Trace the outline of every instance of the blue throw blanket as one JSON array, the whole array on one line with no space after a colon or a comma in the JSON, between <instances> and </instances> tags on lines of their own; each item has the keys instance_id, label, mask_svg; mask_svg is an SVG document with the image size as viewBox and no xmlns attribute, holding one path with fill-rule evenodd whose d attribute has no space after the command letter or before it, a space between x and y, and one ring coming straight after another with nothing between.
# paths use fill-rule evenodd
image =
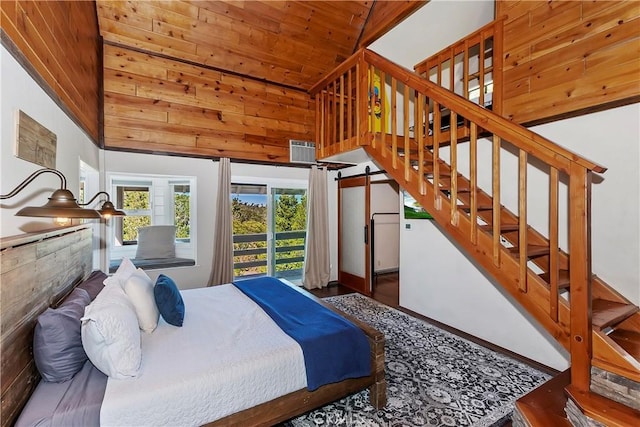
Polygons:
<instances>
[{"instance_id":1,"label":"blue throw blanket","mask_svg":"<svg viewBox=\"0 0 640 427\"><path fill-rule=\"evenodd\" d=\"M262 277L237 282L233 284L259 305L276 323L283 331L299 343L303 351L307 377L307 388L312 391L325 384L336 382L349 378L355 378L369 375L371 370L370 359L370 346L367 338L361 330L343 317L321 305L273 277Z\"/></svg>"}]
</instances>

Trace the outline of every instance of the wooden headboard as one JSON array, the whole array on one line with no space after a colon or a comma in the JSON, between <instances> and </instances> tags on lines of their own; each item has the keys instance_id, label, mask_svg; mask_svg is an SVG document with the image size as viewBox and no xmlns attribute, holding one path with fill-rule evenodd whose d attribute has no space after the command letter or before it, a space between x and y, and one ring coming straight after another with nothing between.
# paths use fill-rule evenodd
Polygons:
<instances>
[{"instance_id":1,"label":"wooden headboard","mask_svg":"<svg viewBox=\"0 0 640 427\"><path fill-rule=\"evenodd\" d=\"M32 354L33 331L37 316L69 293L71 289L90 274L92 269L92 231L89 224L79 225L0 239L0 322L1 340L0 344L1 366L0 370L1 384L1 427L7 427L13 424L40 379Z\"/></svg>"}]
</instances>

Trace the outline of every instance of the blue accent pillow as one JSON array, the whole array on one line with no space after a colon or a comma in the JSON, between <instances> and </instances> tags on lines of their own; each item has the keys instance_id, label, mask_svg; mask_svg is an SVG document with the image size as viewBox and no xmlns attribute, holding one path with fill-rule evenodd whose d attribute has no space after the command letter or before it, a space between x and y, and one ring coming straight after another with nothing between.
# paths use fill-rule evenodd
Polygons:
<instances>
[{"instance_id":1,"label":"blue accent pillow","mask_svg":"<svg viewBox=\"0 0 640 427\"><path fill-rule=\"evenodd\" d=\"M154 289L154 295L157 307L163 319L169 324L180 327L182 326L185 313L185 308L183 300L179 291L174 281L164 274L160 274L157 279Z\"/></svg>"},{"instance_id":2,"label":"blue accent pillow","mask_svg":"<svg viewBox=\"0 0 640 427\"><path fill-rule=\"evenodd\" d=\"M38 316L34 330L33 353L36 366L43 379L48 382L62 382L70 380L83 366L88 359L83 347L81 337L81 318L84 314L85 307L90 303L90 296L85 289L75 288L59 307L55 309L49 308Z\"/></svg>"}]
</instances>

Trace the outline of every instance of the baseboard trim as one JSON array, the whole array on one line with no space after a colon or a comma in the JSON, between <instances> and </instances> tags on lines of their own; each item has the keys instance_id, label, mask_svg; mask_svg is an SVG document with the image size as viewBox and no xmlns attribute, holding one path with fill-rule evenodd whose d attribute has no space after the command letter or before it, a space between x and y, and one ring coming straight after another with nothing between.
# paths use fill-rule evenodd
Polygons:
<instances>
[{"instance_id":1,"label":"baseboard trim","mask_svg":"<svg viewBox=\"0 0 640 427\"><path fill-rule=\"evenodd\" d=\"M475 336L443 323L420 314L404 307L398 306L397 309L416 318L423 320L451 333L494 351L505 355L528 365L538 370L553 376L559 375L560 371L546 365L529 358L497 345Z\"/></svg>"}]
</instances>

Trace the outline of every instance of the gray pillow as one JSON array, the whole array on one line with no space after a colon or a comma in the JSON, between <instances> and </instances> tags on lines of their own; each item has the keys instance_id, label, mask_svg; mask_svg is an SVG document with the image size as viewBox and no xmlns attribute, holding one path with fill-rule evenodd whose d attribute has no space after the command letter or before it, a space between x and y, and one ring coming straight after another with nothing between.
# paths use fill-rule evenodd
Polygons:
<instances>
[{"instance_id":1,"label":"gray pillow","mask_svg":"<svg viewBox=\"0 0 640 427\"><path fill-rule=\"evenodd\" d=\"M36 366L44 380L50 382L63 382L71 379L82 367L88 359L83 347L81 339L81 323L80 319L84 314L84 310L91 300L87 290L75 288L59 307L55 309L49 308L38 317L34 331L33 353Z\"/></svg>"},{"instance_id":2,"label":"gray pillow","mask_svg":"<svg viewBox=\"0 0 640 427\"><path fill-rule=\"evenodd\" d=\"M77 286L77 288L84 289L89 295L92 302L98 294L104 287L103 281L109 276L103 272L98 270L92 272L88 278Z\"/></svg>"},{"instance_id":3,"label":"gray pillow","mask_svg":"<svg viewBox=\"0 0 640 427\"><path fill-rule=\"evenodd\" d=\"M175 258L175 226L171 225L158 225L152 226L142 227L138 229L138 242L136 254L136 259Z\"/></svg>"}]
</instances>

